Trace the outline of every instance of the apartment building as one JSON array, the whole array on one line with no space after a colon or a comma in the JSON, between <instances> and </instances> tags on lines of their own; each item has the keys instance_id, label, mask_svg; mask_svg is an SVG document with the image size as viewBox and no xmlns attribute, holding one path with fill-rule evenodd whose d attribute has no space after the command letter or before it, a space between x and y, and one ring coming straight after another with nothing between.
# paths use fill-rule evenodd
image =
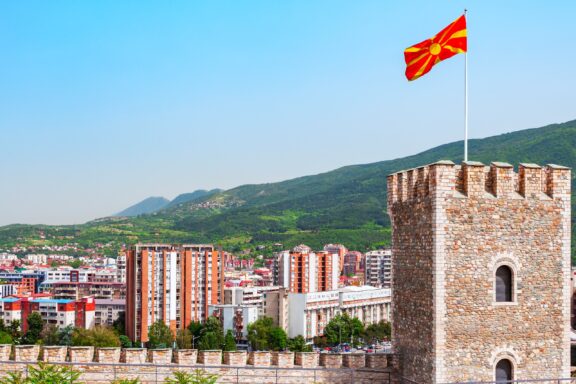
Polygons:
<instances>
[{"instance_id":1,"label":"apartment building","mask_svg":"<svg viewBox=\"0 0 576 384\"><path fill-rule=\"evenodd\" d=\"M124 254L120 254L117 259L116 262L116 281L118 282L125 283L126 281L126 255Z\"/></svg>"},{"instance_id":2,"label":"apartment building","mask_svg":"<svg viewBox=\"0 0 576 384\"><path fill-rule=\"evenodd\" d=\"M288 292L286 288L282 287L276 290L267 291L263 293L264 311L264 316L272 318L275 326L278 326L285 330L288 329L289 320L288 297Z\"/></svg>"},{"instance_id":3,"label":"apartment building","mask_svg":"<svg viewBox=\"0 0 576 384\"><path fill-rule=\"evenodd\" d=\"M379 289L368 286L347 287L331 291L307 293L288 293L289 318L288 327L288 337L295 337L302 334L307 340L323 335L324 329L330 320L339 314L345 313L352 317L356 317L367 325L390 319L390 310L391 294L390 289Z\"/></svg>"},{"instance_id":4,"label":"apartment building","mask_svg":"<svg viewBox=\"0 0 576 384\"><path fill-rule=\"evenodd\" d=\"M253 287L232 287L224 289L224 300L223 304L236 305L249 305L257 307L259 316L264 316L265 308L266 294L272 291L276 291L281 287L277 286L257 286Z\"/></svg>"},{"instance_id":5,"label":"apartment building","mask_svg":"<svg viewBox=\"0 0 576 384\"><path fill-rule=\"evenodd\" d=\"M126 284L115 282L83 282L63 281L50 284L52 293L55 299L67 299L78 300L84 297L92 297L96 299L125 299L126 295Z\"/></svg>"},{"instance_id":6,"label":"apartment building","mask_svg":"<svg viewBox=\"0 0 576 384\"><path fill-rule=\"evenodd\" d=\"M209 305L209 315L217 317L221 322L225 334L228 330L232 330L236 340L246 340L248 333L248 325L256 321L259 317L259 311L257 307L252 305Z\"/></svg>"},{"instance_id":7,"label":"apartment building","mask_svg":"<svg viewBox=\"0 0 576 384\"><path fill-rule=\"evenodd\" d=\"M40 286L44 280L45 276L42 272L34 271L26 271L24 272L0 272L0 280L5 283L14 284L16 288L16 294L29 294L38 293Z\"/></svg>"},{"instance_id":8,"label":"apartment building","mask_svg":"<svg viewBox=\"0 0 576 384\"><path fill-rule=\"evenodd\" d=\"M95 299L95 325L99 325L110 326L120 317L122 313L125 313L126 307L126 299Z\"/></svg>"},{"instance_id":9,"label":"apartment building","mask_svg":"<svg viewBox=\"0 0 576 384\"><path fill-rule=\"evenodd\" d=\"M126 327L128 336L135 341L144 342L148 341L148 329L156 320L162 320L174 331L185 328L192 321L203 321L209 316L208 305L221 303L223 297L224 277L222 253L215 250L212 245L137 244L126 252L127 305L126 316Z\"/></svg>"},{"instance_id":10,"label":"apartment building","mask_svg":"<svg viewBox=\"0 0 576 384\"><path fill-rule=\"evenodd\" d=\"M289 252L285 251L276 254L275 267L276 284L288 288L291 292L302 293L326 291L337 289L341 270L340 263L340 254L323 251L315 253L308 246L300 245Z\"/></svg>"},{"instance_id":11,"label":"apartment building","mask_svg":"<svg viewBox=\"0 0 576 384\"><path fill-rule=\"evenodd\" d=\"M348 251L344 256L343 276L344 275L346 276L355 275L359 273L364 272L364 256L361 252L355 251Z\"/></svg>"},{"instance_id":12,"label":"apartment building","mask_svg":"<svg viewBox=\"0 0 576 384\"><path fill-rule=\"evenodd\" d=\"M31 313L38 312L41 316L44 323L53 324L61 328L69 326L84 328L90 328L94 326L94 321L95 303L93 298L84 298L80 300L52 299L12 298L2 298L0 301L0 318L7 324L15 320L20 320L22 331L25 332L28 325L26 320Z\"/></svg>"},{"instance_id":13,"label":"apartment building","mask_svg":"<svg viewBox=\"0 0 576 384\"><path fill-rule=\"evenodd\" d=\"M368 285L379 288L391 288L392 275L391 272L391 259L392 253L390 249L385 249L381 250L376 250L365 253L365 283Z\"/></svg>"}]
</instances>

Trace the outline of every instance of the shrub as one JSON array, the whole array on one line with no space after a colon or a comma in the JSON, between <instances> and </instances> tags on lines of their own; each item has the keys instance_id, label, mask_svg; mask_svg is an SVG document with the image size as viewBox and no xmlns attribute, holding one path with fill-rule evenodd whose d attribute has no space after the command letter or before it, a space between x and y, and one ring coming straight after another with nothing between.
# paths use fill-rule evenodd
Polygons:
<instances>
[{"instance_id":1,"label":"shrub","mask_svg":"<svg viewBox=\"0 0 576 384\"><path fill-rule=\"evenodd\" d=\"M123 378L119 378L121 379L117 379L111 382L111 384L141 384L139 378L131 379Z\"/></svg>"},{"instance_id":2,"label":"shrub","mask_svg":"<svg viewBox=\"0 0 576 384\"><path fill-rule=\"evenodd\" d=\"M218 375L208 373L201 369L197 369L190 373L182 371L176 371L173 373L173 377L165 379L165 384L215 384L218 378Z\"/></svg>"},{"instance_id":3,"label":"shrub","mask_svg":"<svg viewBox=\"0 0 576 384\"><path fill-rule=\"evenodd\" d=\"M0 379L0 384L60 384L64 383L69 384L79 384L78 379L81 373L68 366L63 366L48 364L41 362L39 362L37 367L32 365L28 365L28 374L26 378L23 377L22 372L8 372L6 376Z\"/></svg>"},{"instance_id":4,"label":"shrub","mask_svg":"<svg viewBox=\"0 0 576 384\"><path fill-rule=\"evenodd\" d=\"M82 329L78 328L74 330L72 337L72 346L83 346L106 347L121 347L120 339L112 329L100 326L97 326L91 329Z\"/></svg>"}]
</instances>

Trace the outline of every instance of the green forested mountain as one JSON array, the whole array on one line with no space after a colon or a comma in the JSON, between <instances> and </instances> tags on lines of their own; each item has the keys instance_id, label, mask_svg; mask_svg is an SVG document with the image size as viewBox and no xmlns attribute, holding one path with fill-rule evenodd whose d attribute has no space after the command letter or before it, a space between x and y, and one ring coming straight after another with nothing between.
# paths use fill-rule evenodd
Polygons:
<instances>
[{"instance_id":1,"label":"green forested mountain","mask_svg":"<svg viewBox=\"0 0 576 384\"><path fill-rule=\"evenodd\" d=\"M149 197L133 205L114 215L115 216L125 216L129 217L152 213L157 211L167 206L171 202L163 197Z\"/></svg>"},{"instance_id":2,"label":"green forested mountain","mask_svg":"<svg viewBox=\"0 0 576 384\"><path fill-rule=\"evenodd\" d=\"M351 248L363 250L387 243L389 239L389 222L386 213L386 176L391 173L445 159L459 163L462 159L462 141L437 147L413 156L363 165L348 166L318 175L307 176L276 183L241 186L233 189L212 193L200 198L172 206L152 214L131 218L106 218L75 227L41 227L47 235L45 241L63 241L58 237L72 238L80 244L109 243L111 251L120 244L138 241L214 242L232 250L250 248L260 244L282 243L286 247L303 242L315 248L330 242L343 243ZM488 164L492 161L505 161L516 165L522 161L543 164L552 163L576 167L576 120L571 122L515 132L469 142L470 159ZM31 241L40 227L21 226L0 227L0 246ZM68 236L57 235L74 232Z\"/></svg>"}]
</instances>

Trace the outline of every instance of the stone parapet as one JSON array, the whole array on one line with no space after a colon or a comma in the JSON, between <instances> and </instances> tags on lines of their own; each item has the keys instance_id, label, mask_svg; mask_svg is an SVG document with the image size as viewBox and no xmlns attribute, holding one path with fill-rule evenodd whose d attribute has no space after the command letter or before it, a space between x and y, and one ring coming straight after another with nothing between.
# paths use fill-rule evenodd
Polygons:
<instances>
[{"instance_id":1,"label":"stone parapet","mask_svg":"<svg viewBox=\"0 0 576 384\"><path fill-rule=\"evenodd\" d=\"M294 352L272 352L272 365L276 366L280 368L292 368L294 365Z\"/></svg>"},{"instance_id":2,"label":"stone parapet","mask_svg":"<svg viewBox=\"0 0 576 384\"><path fill-rule=\"evenodd\" d=\"M104 348L96 348L96 361L102 363L117 363L120 361L121 353L121 349L118 347L108 347Z\"/></svg>"},{"instance_id":3,"label":"stone parapet","mask_svg":"<svg viewBox=\"0 0 576 384\"><path fill-rule=\"evenodd\" d=\"M154 349L148 350L148 361L155 364L171 364L172 362L172 349L166 349L168 348L164 349Z\"/></svg>"},{"instance_id":4,"label":"stone parapet","mask_svg":"<svg viewBox=\"0 0 576 384\"><path fill-rule=\"evenodd\" d=\"M343 359L342 354L332 353L321 353L320 356L320 366L322 366L326 368L340 368L342 367Z\"/></svg>"},{"instance_id":5,"label":"stone parapet","mask_svg":"<svg viewBox=\"0 0 576 384\"><path fill-rule=\"evenodd\" d=\"M479 162L468 161L459 166L450 161L439 161L439 162L413 169L392 174L387 177L388 195L388 205L401 202L417 201L432 195L436 189L448 189L452 194L459 193L461 197L472 197L481 198L490 195L499 198L524 197L526 199L540 199L553 198L558 194L563 195L570 190L570 168L551 164L544 167L534 164L521 163L518 168L518 174L514 172L513 165L502 162L493 162L489 167ZM437 177L440 173L443 177Z\"/></svg>"},{"instance_id":6,"label":"stone parapet","mask_svg":"<svg viewBox=\"0 0 576 384\"><path fill-rule=\"evenodd\" d=\"M223 354L224 365L235 366L245 366L247 361L247 352L245 351L224 351Z\"/></svg>"},{"instance_id":7,"label":"stone parapet","mask_svg":"<svg viewBox=\"0 0 576 384\"><path fill-rule=\"evenodd\" d=\"M314 368L318 367L319 354L315 352L295 352L295 365L304 368Z\"/></svg>"},{"instance_id":8,"label":"stone parapet","mask_svg":"<svg viewBox=\"0 0 576 384\"><path fill-rule=\"evenodd\" d=\"M132 364L147 364L161 366L171 365L173 356L175 362L174 366L202 364L208 366L221 366L223 370L228 366L239 367L249 365L256 367L269 367L273 366L280 369L316 368L320 366L327 368L341 368L339 367L381 369L391 366L391 359L396 355L386 354L366 354L362 353L348 354L278 351L280 352L256 351L248 353L244 351L226 351L214 350L208 351L186 350L131 348L126 349L116 348L96 348L88 346L44 346L41 361L56 363L66 361L66 356L70 355L70 363L77 364L97 362L107 364L115 364L119 367ZM11 348L14 347L17 352L15 361L28 362L38 362L39 345L0 345L0 362L11 360Z\"/></svg>"},{"instance_id":9,"label":"stone parapet","mask_svg":"<svg viewBox=\"0 0 576 384\"><path fill-rule=\"evenodd\" d=\"M222 351L220 350L204 350L198 352L198 364L211 365L221 365L222 363Z\"/></svg>"},{"instance_id":10,"label":"stone parapet","mask_svg":"<svg viewBox=\"0 0 576 384\"><path fill-rule=\"evenodd\" d=\"M267 367L271 365L271 352L267 351L254 351L249 353L248 362L249 365L252 365L256 367Z\"/></svg>"},{"instance_id":11,"label":"stone parapet","mask_svg":"<svg viewBox=\"0 0 576 384\"><path fill-rule=\"evenodd\" d=\"M85 363L92 362L94 359L94 347L90 346L70 346L69 349L70 362Z\"/></svg>"},{"instance_id":12,"label":"stone parapet","mask_svg":"<svg viewBox=\"0 0 576 384\"><path fill-rule=\"evenodd\" d=\"M176 364L183 365L195 365L197 362L198 350L194 349L180 349L174 351L174 359Z\"/></svg>"},{"instance_id":13,"label":"stone parapet","mask_svg":"<svg viewBox=\"0 0 576 384\"><path fill-rule=\"evenodd\" d=\"M10 359L12 348L12 344L0 344L0 361L7 361Z\"/></svg>"},{"instance_id":14,"label":"stone parapet","mask_svg":"<svg viewBox=\"0 0 576 384\"><path fill-rule=\"evenodd\" d=\"M366 354L364 353L345 353L347 354L343 354L342 359L343 366L349 368L363 368L366 366L365 359Z\"/></svg>"},{"instance_id":15,"label":"stone parapet","mask_svg":"<svg viewBox=\"0 0 576 384\"><path fill-rule=\"evenodd\" d=\"M121 362L133 364L143 364L147 362L148 350L144 348L128 348L122 350L121 357Z\"/></svg>"},{"instance_id":16,"label":"stone parapet","mask_svg":"<svg viewBox=\"0 0 576 384\"><path fill-rule=\"evenodd\" d=\"M33 362L38 361L38 357L40 349L39 345L15 345L15 361L28 362Z\"/></svg>"},{"instance_id":17,"label":"stone parapet","mask_svg":"<svg viewBox=\"0 0 576 384\"><path fill-rule=\"evenodd\" d=\"M365 362L366 368L379 369L384 369L388 367L388 354L376 353L372 353L370 354L366 354L365 357Z\"/></svg>"},{"instance_id":18,"label":"stone parapet","mask_svg":"<svg viewBox=\"0 0 576 384\"><path fill-rule=\"evenodd\" d=\"M41 349L43 349L42 360L45 362L55 363L56 362L65 362L67 357L68 347L64 346L45 346Z\"/></svg>"}]
</instances>

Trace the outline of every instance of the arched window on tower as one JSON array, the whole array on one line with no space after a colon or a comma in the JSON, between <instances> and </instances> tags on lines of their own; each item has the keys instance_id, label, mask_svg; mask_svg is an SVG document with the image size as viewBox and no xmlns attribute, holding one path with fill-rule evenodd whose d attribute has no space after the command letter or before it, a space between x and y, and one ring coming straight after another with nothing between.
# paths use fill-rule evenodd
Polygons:
<instances>
[{"instance_id":1,"label":"arched window on tower","mask_svg":"<svg viewBox=\"0 0 576 384\"><path fill-rule=\"evenodd\" d=\"M512 294L513 274L511 268L505 265L501 265L496 271L495 278L495 288L496 302L512 302Z\"/></svg>"},{"instance_id":2,"label":"arched window on tower","mask_svg":"<svg viewBox=\"0 0 576 384\"><path fill-rule=\"evenodd\" d=\"M513 380L513 370L512 363L507 359L502 359L496 364L495 371L495 379L496 383L504 383Z\"/></svg>"}]
</instances>

